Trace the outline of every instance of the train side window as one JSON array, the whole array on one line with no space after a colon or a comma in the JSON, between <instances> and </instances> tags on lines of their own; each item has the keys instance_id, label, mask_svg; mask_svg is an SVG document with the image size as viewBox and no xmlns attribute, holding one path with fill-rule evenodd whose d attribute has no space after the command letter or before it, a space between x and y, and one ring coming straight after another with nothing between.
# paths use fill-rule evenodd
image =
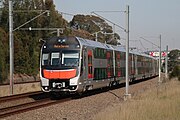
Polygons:
<instances>
[{"instance_id":1,"label":"train side window","mask_svg":"<svg viewBox=\"0 0 180 120\"><path fill-rule=\"evenodd\" d=\"M90 49L88 52L88 78L93 78L92 71L92 51Z\"/></svg>"},{"instance_id":2,"label":"train side window","mask_svg":"<svg viewBox=\"0 0 180 120\"><path fill-rule=\"evenodd\" d=\"M49 55L50 54L43 54L42 57L42 65L48 65Z\"/></svg>"}]
</instances>

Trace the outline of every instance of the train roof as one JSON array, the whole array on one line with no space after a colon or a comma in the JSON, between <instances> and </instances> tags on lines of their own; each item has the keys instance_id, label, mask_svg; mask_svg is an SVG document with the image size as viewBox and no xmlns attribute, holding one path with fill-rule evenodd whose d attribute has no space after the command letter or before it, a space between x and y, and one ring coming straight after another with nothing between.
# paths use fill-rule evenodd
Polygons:
<instances>
[{"instance_id":1,"label":"train roof","mask_svg":"<svg viewBox=\"0 0 180 120\"><path fill-rule=\"evenodd\" d=\"M81 46L86 45L84 46L89 46L95 48L103 48L109 50L113 50L117 51L126 52L126 50L124 46L117 46L103 43L95 41L82 38L78 37L70 36L67 36L63 37L53 37L51 38L47 41L45 42L48 44L54 44L60 39L67 39L68 44L79 44L79 42ZM129 51L129 53L138 55L148 57L154 59L155 59L155 58L144 53L141 53L133 51Z\"/></svg>"},{"instance_id":2,"label":"train roof","mask_svg":"<svg viewBox=\"0 0 180 120\"><path fill-rule=\"evenodd\" d=\"M116 46L103 43L99 42L86 39L80 38L81 37L76 37L79 41L81 45L91 46L92 47L97 47L106 49L113 50L117 51L126 52L126 50L124 46ZM150 58L155 59L155 58L144 53L141 53L133 51L129 51L129 53L138 55L143 56Z\"/></svg>"},{"instance_id":3,"label":"train roof","mask_svg":"<svg viewBox=\"0 0 180 120\"><path fill-rule=\"evenodd\" d=\"M86 39L80 38L81 37L76 37L79 41L81 45L91 46L92 47L96 47L108 49L113 50L112 46L110 45L99 42Z\"/></svg>"}]
</instances>

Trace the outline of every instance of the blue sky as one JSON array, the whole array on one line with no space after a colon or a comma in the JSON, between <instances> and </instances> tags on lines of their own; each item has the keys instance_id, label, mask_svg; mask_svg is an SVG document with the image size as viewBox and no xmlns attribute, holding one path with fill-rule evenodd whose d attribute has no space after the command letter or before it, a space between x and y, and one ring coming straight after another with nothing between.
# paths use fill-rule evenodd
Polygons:
<instances>
[{"instance_id":1,"label":"blue sky","mask_svg":"<svg viewBox=\"0 0 180 120\"><path fill-rule=\"evenodd\" d=\"M149 49L147 50L156 49L157 49L157 47L152 45L152 44L140 38L141 37L143 37L148 40L153 42L155 44L159 45L159 36L161 33L162 39L162 49L165 49L167 44L169 47L169 49L180 49L180 0L54 0L54 2L58 11L63 12L74 14L74 15L79 14L91 14L92 11L123 11L126 9L126 5L130 5L130 41L130 46L135 46L139 48L144 51L144 47ZM104 17L123 27L125 27L125 14L123 13L118 12L116 13L97 13ZM115 32L116 32L123 38L125 38L125 33L120 29L116 27L115 28ZM71 20L72 16L67 15L63 15L64 19ZM125 42L123 39L122 41L123 45ZM142 44L138 41L141 40Z\"/></svg>"}]
</instances>

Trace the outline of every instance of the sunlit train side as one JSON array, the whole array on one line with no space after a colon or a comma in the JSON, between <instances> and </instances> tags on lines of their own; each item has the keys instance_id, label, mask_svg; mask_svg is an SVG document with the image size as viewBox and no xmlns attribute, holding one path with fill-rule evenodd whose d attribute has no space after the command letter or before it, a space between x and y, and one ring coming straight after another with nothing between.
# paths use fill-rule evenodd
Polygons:
<instances>
[{"instance_id":1,"label":"sunlit train side","mask_svg":"<svg viewBox=\"0 0 180 120\"><path fill-rule=\"evenodd\" d=\"M85 39L77 37L53 37L44 43L41 50L40 69L41 87L44 92L62 92L60 93L67 92L74 92L81 93L85 91L119 84L120 83L125 82L125 52L124 48L117 46L110 45ZM129 57L129 77L131 81L144 78L155 76L158 74L158 64L157 60L149 56L136 53L130 52Z\"/></svg>"}]
</instances>

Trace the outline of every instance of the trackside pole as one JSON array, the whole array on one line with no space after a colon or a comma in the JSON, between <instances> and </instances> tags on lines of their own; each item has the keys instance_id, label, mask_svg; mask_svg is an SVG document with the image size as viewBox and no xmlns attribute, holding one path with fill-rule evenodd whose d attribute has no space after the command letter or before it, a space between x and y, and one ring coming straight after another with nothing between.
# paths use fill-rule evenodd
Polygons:
<instances>
[{"instance_id":1,"label":"trackside pole","mask_svg":"<svg viewBox=\"0 0 180 120\"><path fill-rule=\"evenodd\" d=\"M12 4L12 0L9 0L9 43L10 57L10 79L9 77L10 81L10 95L13 95L13 78L14 64L14 59L13 61L14 57L13 59L14 50L13 37L13 16L12 11L13 9Z\"/></svg>"},{"instance_id":2,"label":"trackside pole","mask_svg":"<svg viewBox=\"0 0 180 120\"><path fill-rule=\"evenodd\" d=\"M163 82L161 80L161 34L160 36L160 40L159 43L160 41L159 45L160 43L159 48L159 79L158 83L159 83Z\"/></svg>"},{"instance_id":3,"label":"trackside pole","mask_svg":"<svg viewBox=\"0 0 180 120\"><path fill-rule=\"evenodd\" d=\"M126 8L126 34L127 32L126 36L127 34L126 45L126 91L125 95L124 100L126 100L131 97L131 93L130 95L128 91L129 89L129 70L128 66L129 62L128 59L129 61L129 5L127 5Z\"/></svg>"},{"instance_id":4,"label":"trackside pole","mask_svg":"<svg viewBox=\"0 0 180 120\"><path fill-rule=\"evenodd\" d=\"M168 44L166 47L166 53L165 66L165 74L167 80L168 78Z\"/></svg>"}]
</instances>

